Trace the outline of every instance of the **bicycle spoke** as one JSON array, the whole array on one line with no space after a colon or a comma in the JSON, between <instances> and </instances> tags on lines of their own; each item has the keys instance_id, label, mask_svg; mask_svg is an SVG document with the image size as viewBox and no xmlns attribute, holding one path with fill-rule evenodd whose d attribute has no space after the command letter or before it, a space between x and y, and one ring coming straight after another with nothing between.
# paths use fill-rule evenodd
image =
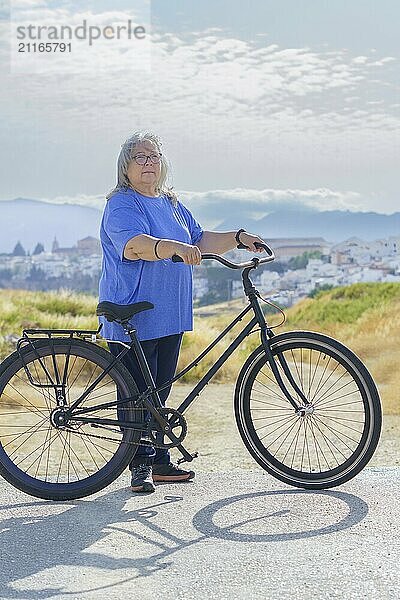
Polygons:
<instances>
[{"instance_id":1,"label":"bicycle spoke","mask_svg":"<svg viewBox=\"0 0 400 600\"><path fill-rule=\"evenodd\" d=\"M21 413L27 412L31 412L35 413L35 412L39 413L43 412L39 410L34 411L31 409L26 410L28 411L22 411L20 410L12 412L6 412L0 411L1 417L13 415L21 415ZM44 408L46 408L45 406ZM9 425L8 426L9 428Z\"/></svg>"},{"instance_id":2,"label":"bicycle spoke","mask_svg":"<svg viewBox=\"0 0 400 600\"><path fill-rule=\"evenodd\" d=\"M32 403L18 390L10 383L9 384L10 388L21 396L22 399L26 402L33 408L35 412L37 411L37 407ZM4 395L9 398L12 404L16 402L18 404L11 396L7 396L7 394ZM19 403L19 405L23 406L25 408L29 408L24 404ZM20 377L18 378L22 380ZM45 413L41 413L44 414L45 416Z\"/></svg>"},{"instance_id":3,"label":"bicycle spoke","mask_svg":"<svg viewBox=\"0 0 400 600\"><path fill-rule=\"evenodd\" d=\"M357 444L359 440L356 440L342 431L338 429L336 429L332 426L326 425L326 424L323 419L329 419L330 421L334 420L331 416L327 417L323 415L318 415L314 414L313 416L320 421L334 433L338 435L342 435L348 439L356 444ZM351 428L347 426L347 429L352 429L350 430L357 432L355 433L360 433L360 432L353 428ZM339 426L342 423L338 423Z\"/></svg>"},{"instance_id":4,"label":"bicycle spoke","mask_svg":"<svg viewBox=\"0 0 400 600\"><path fill-rule=\"evenodd\" d=\"M72 382L68 382L68 386L71 390L77 380L80 376L83 370L85 365L88 361L86 359L81 366L78 372Z\"/></svg>"},{"instance_id":5,"label":"bicycle spoke","mask_svg":"<svg viewBox=\"0 0 400 600\"><path fill-rule=\"evenodd\" d=\"M289 437L290 437L290 433L291 433L294 427L292 427L290 431L286 437L286 438L283 439L278 447L275 451L275 453L277 456L281 448ZM294 424L295 426L295 423Z\"/></svg>"},{"instance_id":6,"label":"bicycle spoke","mask_svg":"<svg viewBox=\"0 0 400 600\"><path fill-rule=\"evenodd\" d=\"M51 399L49 398L50 392L51 391L47 388L39 388L40 391L42 395L43 399L46 404L48 410L50 411L51 409ZM40 381L39 375L37 371L37 363L38 362L34 361L34 366L37 377L37 380ZM46 373L46 377L48 378L48 376ZM48 383L47 380L46 383Z\"/></svg>"},{"instance_id":7,"label":"bicycle spoke","mask_svg":"<svg viewBox=\"0 0 400 600\"><path fill-rule=\"evenodd\" d=\"M43 452L40 456L40 459L38 463L34 477L37 477L39 470L42 458L44 453ZM51 432L51 428L49 426L48 428L44 442L44 445L46 445L49 434Z\"/></svg>"},{"instance_id":8,"label":"bicycle spoke","mask_svg":"<svg viewBox=\"0 0 400 600\"><path fill-rule=\"evenodd\" d=\"M285 402L289 402L286 398L282 393L275 380L273 382L276 387L276 391L271 389L264 384L258 380L256 379L257 383L258 383L266 389L273 392L272 396L263 392L260 390L254 390L252 391L257 391L264 394L268 397L268 396L274 398L274 399L278 398Z\"/></svg>"},{"instance_id":9,"label":"bicycle spoke","mask_svg":"<svg viewBox=\"0 0 400 600\"><path fill-rule=\"evenodd\" d=\"M314 394L313 398L309 399L313 402L314 402L314 399L318 393L320 389L322 381L326 372L327 371L331 361L331 357L329 355L328 359L327 363L326 363L317 385Z\"/></svg>"},{"instance_id":10,"label":"bicycle spoke","mask_svg":"<svg viewBox=\"0 0 400 600\"><path fill-rule=\"evenodd\" d=\"M321 401L331 397L332 395L337 393L341 390L348 386L348 385L355 384L355 383L352 379L348 382L342 386L337 389L333 390L331 394L326 395L328 391L330 391L340 380L345 374L343 374L329 389L325 391L323 396L313 402L314 406L318 405ZM352 393L357 392L359 391L357 387L356 390L347 393Z\"/></svg>"},{"instance_id":11,"label":"bicycle spoke","mask_svg":"<svg viewBox=\"0 0 400 600\"><path fill-rule=\"evenodd\" d=\"M322 384L314 395L313 399L313 403L314 401L320 391L324 389L325 386L334 374L339 367L339 363L337 363L333 370L331 370L327 378ZM331 358L328 359L331 360Z\"/></svg>"},{"instance_id":12,"label":"bicycle spoke","mask_svg":"<svg viewBox=\"0 0 400 600\"><path fill-rule=\"evenodd\" d=\"M361 424L364 424L364 421L362 421L354 419L349 419L345 417L340 417L338 416L334 417L330 416L329 418L333 418L339 421L349 422ZM317 412L320 413L320 411ZM340 412L341 414L341 411Z\"/></svg>"},{"instance_id":13,"label":"bicycle spoke","mask_svg":"<svg viewBox=\"0 0 400 600\"><path fill-rule=\"evenodd\" d=\"M294 435L291 442L288 447L284 456L282 460L285 461L288 454L296 438L297 440L298 438L298 436L301 425L301 420L299 420L297 432Z\"/></svg>"},{"instance_id":14,"label":"bicycle spoke","mask_svg":"<svg viewBox=\"0 0 400 600\"><path fill-rule=\"evenodd\" d=\"M312 348L309 352L309 368L308 385L308 389L307 398L310 398L311 390L311 374L312 356Z\"/></svg>"},{"instance_id":15,"label":"bicycle spoke","mask_svg":"<svg viewBox=\"0 0 400 600\"><path fill-rule=\"evenodd\" d=\"M283 421L283 422L287 422L291 417L282 417L272 422L267 423L264 427L269 427L270 426L274 425ZM276 418L273 416L269 416L271 417L267 417L253 418L253 422L267 419ZM260 427L255 430L258 431L262 429L263 427ZM293 415L293 417L294 419L295 415Z\"/></svg>"},{"instance_id":16,"label":"bicycle spoke","mask_svg":"<svg viewBox=\"0 0 400 600\"><path fill-rule=\"evenodd\" d=\"M29 438L28 438L22 442L18 448L14 450L12 454L13 454L37 432L43 424L46 419L45 417L41 422L35 424L28 428L29 429L24 432L19 434L15 434L14 433L15 437L14 439L9 441L7 444L3 445L3 449L4 449L20 437L29 433L30 433ZM3 436L6 437L10 437L8 436ZM32 429L34 429L33 433Z\"/></svg>"},{"instance_id":17,"label":"bicycle spoke","mask_svg":"<svg viewBox=\"0 0 400 600\"><path fill-rule=\"evenodd\" d=\"M341 441L340 435L344 436L345 437L349 440L355 443L358 443L358 440L354 440L353 438L342 432L338 430L331 427L324 422L321 417L314 414L314 418L320 422L332 432L340 441L346 445L346 444L342 439ZM351 449L348 445L347 447L351 450Z\"/></svg>"},{"instance_id":18,"label":"bicycle spoke","mask_svg":"<svg viewBox=\"0 0 400 600\"><path fill-rule=\"evenodd\" d=\"M310 421L310 425L312 432L315 444L320 450L323 457L325 461L326 465L329 470L330 466L330 465L326 457L321 445L319 443L314 431L314 424L312 420ZM319 458L319 454L318 456L318 462L320 466ZM320 467L320 471L322 471L322 467Z\"/></svg>"},{"instance_id":19,"label":"bicycle spoke","mask_svg":"<svg viewBox=\"0 0 400 600\"><path fill-rule=\"evenodd\" d=\"M300 380L300 384L301 390L305 396L305 392L303 384L303 348L300 348L300 371L301 375Z\"/></svg>"},{"instance_id":20,"label":"bicycle spoke","mask_svg":"<svg viewBox=\"0 0 400 600\"><path fill-rule=\"evenodd\" d=\"M59 479L62 467L62 464L64 456L67 443L67 436L66 434L64 441L61 457L59 464L56 480L57 484L59 481ZM45 480L47 481L47 471Z\"/></svg>"},{"instance_id":21,"label":"bicycle spoke","mask_svg":"<svg viewBox=\"0 0 400 600\"><path fill-rule=\"evenodd\" d=\"M353 431L356 433L360 434L363 432L361 432L357 429L348 425L345 425L342 423L343 419L331 416L329 416L329 419L338 423L338 425L342 425L351 431ZM359 424L364 425L364 423L359 421L358 422ZM323 415L320 415L320 417L323 417Z\"/></svg>"},{"instance_id":22,"label":"bicycle spoke","mask_svg":"<svg viewBox=\"0 0 400 600\"><path fill-rule=\"evenodd\" d=\"M302 421L300 418L299 422L299 426L295 437L296 441L294 449L291 463L290 467L292 470L293 466L293 463L296 456L296 451L299 437L301 428L302 428ZM284 461L286 457L286 455L283 460Z\"/></svg>"},{"instance_id":23,"label":"bicycle spoke","mask_svg":"<svg viewBox=\"0 0 400 600\"><path fill-rule=\"evenodd\" d=\"M71 444L70 447L72 453L76 458L82 467L85 471L88 476L90 476L90 472L87 470L85 466L82 462L79 457L74 450Z\"/></svg>"},{"instance_id":24,"label":"bicycle spoke","mask_svg":"<svg viewBox=\"0 0 400 600\"><path fill-rule=\"evenodd\" d=\"M86 434L78 432L80 431L70 430L70 433L73 434L80 436L81 438L84 437L90 440L90 442L92 438L95 439L93 435L85 433ZM92 442L95 446L100 448L105 451L111 453L109 454L114 454L115 451L111 451L110 449L100 445L100 444ZM124 441L114 438L106 438L108 439L103 441L108 441L117 442L117 444L121 443Z\"/></svg>"},{"instance_id":25,"label":"bicycle spoke","mask_svg":"<svg viewBox=\"0 0 400 600\"><path fill-rule=\"evenodd\" d=\"M313 425L317 428L321 435L325 443L330 451L335 462L337 466L340 464L332 450L332 446L340 453L346 461L346 457L341 451L327 435L323 432L319 426L317 421L314 421Z\"/></svg>"},{"instance_id":26,"label":"bicycle spoke","mask_svg":"<svg viewBox=\"0 0 400 600\"><path fill-rule=\"evenodd\" d=\"M15 461L15 464L18 466L24 461L31 457L39 448L43 446L43 444L40 444L26 456L23 456L19 461ZM50 435L50 439L47 444L48 445L44 447L43 453L47 451L48 447L52 445L53 442L57 439L57 435L55 435L56 431L56 430L53 429ZM39 456L35 458L35 460L26 468L26 472L29 472L30 468L34 465L41 455L40 453Z\"/></svg>"},{"instance_id":27,"label":"bicycle spoke","mask_svg":"<svg viewBox=\"0 0 400 600\"><path fill-rule=\"evenodd\" d=\"M276 438L271 442L269 442L269 447L270 447L279 439L290 429L296 424L297 420L295 417L292 417L293 421L284 431L279 434L277 438ZM261 438L260 439L261 441L267 437L269 435L273 435L271 434L276 433L276 429L275 431L267 434ZM284 425L282 425L277 428L278 429L279 429ZM260 428L258 429L263 429L261 428Z\"/></svg>"},{"instance_id":28,"label":"bicycle spoke","mask_svg":"<svg viewBox=\"0 0 400 600\"><path fill-rule=\"evenodd\" d=\"M0 437L3 438L13 437L17 436L19 437L26 434L28 432L23 432L25 433L17 434L13 433L9 434L2 434ZM43 428L37 428L34 433L35 433L48 430L47 429L47 427ZM3 449L4 449L10 444L8 443L12 443L16 440L11 440L11 441L4 445L2 445Z\"/></svg>"},{"instance_id":29,"label":"bicycle spoke","mask_svg":"<svg viewBox=\"0 0 400 600\"><path fill-rule=\"evenodd\" d=\"M337 398L332 398L328 401L320 404L318 404L318 410L321 410L321 407L326 405L328 406L333 403L336 406L344 406L357 403L362 405L362 401L361 397L357 400L355 400L351 402L343 404L336 404L336 402L340 401L348 396L352 396L355 392L356 391L353 391L346 394L342 394ZM324 408L323 408L322 410L328 410ZM358 394L359 390L355 390L357 391Z\"/></svg>"}]
</instances>

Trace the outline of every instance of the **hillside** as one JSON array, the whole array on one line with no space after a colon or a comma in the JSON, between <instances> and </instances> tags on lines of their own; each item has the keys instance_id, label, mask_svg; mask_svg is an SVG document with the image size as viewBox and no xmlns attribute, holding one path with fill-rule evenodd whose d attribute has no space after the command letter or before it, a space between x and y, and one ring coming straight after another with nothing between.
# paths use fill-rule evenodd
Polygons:
<instances>
[{"instance_id":1,"label":"hillside","mask_svg":"<svg viewBox=\"0 0 400 600\"><path fill-rule=\"evenodd\" d=\"M367 283L354 285L322 292L313 299L306 299L286 311L287 319L285 325L276 330L307 329L322 332L333 336L352 349L366 364L378 384L386 413L400 414L400 400L398 391L400 387L400 351L398 343L400 336L400 284ZM64 291L55 293L47 292L31 292L15 290L0 290L0 354L1 360L15 348L15 342L24 327L97 329L97 319L95 315L96 297ZM195 309L195 330L184 335L178 370L182 369L210 344L246 304L240 299L233 302ZM216 375L211 382L229 383L234 381L241 366L247 356L260 342L259 333L255 332L249 337ZM245 324L247 317L195 368L182 378L180 382L192 383L209 368ZM281 322L280 315L271 317L270 324Z\"/></svg>"},{"instance_id":2,"label":"hillside","mask_svg":"<svg viewBox=\"0 0 400 600\"><path fill-rule=\"evenodd\" d=\"M366 364L378 385L386 413L400 414L400 374L399 370L400 358L400 284L369 284L357 284L323 293L313 300L307 299L292 308L288 315L288 328L314 329L325 332L340 340L354 351Z\"/></svg>"}]
</instances>

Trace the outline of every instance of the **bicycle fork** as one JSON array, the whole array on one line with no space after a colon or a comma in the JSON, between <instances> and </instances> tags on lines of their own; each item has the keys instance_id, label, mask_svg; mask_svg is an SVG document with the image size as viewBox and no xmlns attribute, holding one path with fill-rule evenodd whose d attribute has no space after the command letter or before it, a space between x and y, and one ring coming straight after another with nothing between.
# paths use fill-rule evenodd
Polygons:
<instances>
[{"instance_id":1,"label":"bicycle fork","mask_svg":"<svg viewBox=\"0 0 400 600\"><path fill-rule=\"evenodd\" d=\"M307 409L311 404L297 384L294 379L289 368L285 358L281 355L279 355L278 359L284 373L293 389L305 405L299 405L295 398L293 398L284 383L278 368L269 343L268 338L274 336L273 332L265 325L261 327L261 340L265 350L271 370L282 392L288 400L295 410L296 414L303 416L308 413Z\"/></svg>"},{"instance_id":2,"label":"bicycle fork","mask_svg":"<svg viewBox=\"0 0 400 600\"><path fill-rule=\"evenodd\" d=\"M301 406L296 399L289 392L284 383L271 350L268 337L273 337L274 333L269 329L257 299L261 294L257 291L249 277L249 272L258 266L256 262L255 265L245 269L242 275L245 293L251 303L257 321L260 326L261 336L261 341L266 353L270 367L281 391L293 407L299 416L305 416L310 410L311 403L307 399L302 391L296 383L291 373L287 363L284 357L279 355L278 359L283 371L291 386L303 403Z\"/></svg>"}]
</instances>

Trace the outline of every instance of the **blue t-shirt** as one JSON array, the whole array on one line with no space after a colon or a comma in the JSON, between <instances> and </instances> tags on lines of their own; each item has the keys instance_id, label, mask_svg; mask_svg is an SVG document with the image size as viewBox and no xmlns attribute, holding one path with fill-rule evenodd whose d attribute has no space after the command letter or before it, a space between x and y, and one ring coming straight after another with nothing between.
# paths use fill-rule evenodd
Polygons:
<instances>
[{"instance_id":1,"label":"blue t-shirt","mask_svg":"<svg viewBox=\"0 0 400 600\"><path fill-rule=\"evenodd\" d=\"M128 240L139 234L147 234L159 238L166 238L194 245L202 237L203 229L186 207L180 201L175 208L164 194L154 198L143 195L130 188L116 192L106 203L100 228L100 238L103 252L102 269L99 285L99 301L108 301L120 304L129 304L142 301L148 301L154 304L154 308L138 313L131 318L130 323L136 328L138 340L153 339L193 329L193 300L192 296L193 266L167 259L149 261L140 259L130 260L123 256L124 248ZM103 326L100 333L104 338L122 341L131 341L120 324L108 321L103 317L98 317Z\"/></svg>"}]
</instances>

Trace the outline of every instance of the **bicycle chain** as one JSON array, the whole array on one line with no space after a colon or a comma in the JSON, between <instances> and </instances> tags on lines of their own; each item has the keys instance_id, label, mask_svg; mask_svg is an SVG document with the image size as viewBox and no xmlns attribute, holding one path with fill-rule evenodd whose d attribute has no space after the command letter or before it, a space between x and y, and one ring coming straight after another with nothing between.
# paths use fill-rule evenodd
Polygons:
<instances>
[{"instance_id":1,"label":"bicycle chain","mask_svg":"<svg viewBox=\"0 0 400 600\"><path fill-rule=\"evenodd\" d=\"M92 437L97 439L101 439L107 441L113 441L121 443L124 443L128 445L139 446L145 445L150 446L156 448L165 449L165 445L151 442L146 442L141 441L137 442L130 442L122 440L114 439L94 434L90 434L82 432L78 432L77 430L64 428L64 431L69 431L73 433L87 437ZM117 407L108 406L110 407L103 407L102 410L115 410ZM109 429L100 425L97 425L96 428L102 428L106 429L110 431L117 431L115 430ZM133 407L133 410L146 410L143 408L137 407ZM132 408L125 409L123 407L119 410L132 410ZM131 428L135 431L143 431L137 429Z\"/></svg>"},{"instance_id":2,"label":"bicycle chain","mask_svg":"<svg viewBox=\"0 0 400 600\"><path fill-rule=\"evenodd\" d=\"M62 431L69 431L72 433L76 433L81 436L90 437L107 441L113 441L130 445L138 446L145 445L163 449L164 445L157 444L153 443L146 443L146 441L132 442L110 438L104 436L100 436L95 434L90 434L82 432L78 432L77 430L65 429Z\"/></svg>"},{"instance_id":3,"label":"bicycle chain","mask_svg":"<svg viewBox=\"0 0 400 600\"><path fill-rule=\"evenodd\" d=\"M140 446L150 446L156 448L165 449L165 445L155 443L145 440L144 443L141 439L139 442L130 442L113 438L109 438L104 436L100 436L95 434L89 434L85 432L78 431L78 430L64 428L63 431L68 431L72 433L76 433L76 434L87 437L92 437L97 439L101 439L107 441L113 441L129 445ZM115 430L109 429L98 424L96 428L102 428L106 429L110 431L117 431ZM143 431L137 429L131 428L135 431Z\"/></svg>"}]
</instances>

